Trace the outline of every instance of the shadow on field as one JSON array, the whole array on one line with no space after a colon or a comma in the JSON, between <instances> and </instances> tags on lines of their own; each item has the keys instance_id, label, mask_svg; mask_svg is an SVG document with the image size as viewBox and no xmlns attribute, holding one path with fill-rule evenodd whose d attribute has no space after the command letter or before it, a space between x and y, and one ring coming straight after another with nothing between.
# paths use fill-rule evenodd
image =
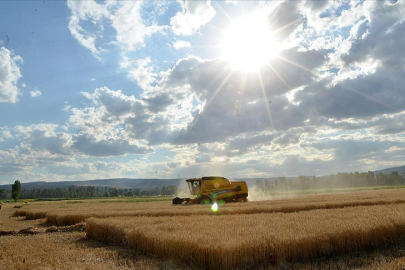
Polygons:
<instances>
[{"instance_id":1,"label":"shadow on field","mask_svg":"<svg viewBox=\"0 0 405 270\"><path fill-rule=\"evenodd\" d=\"M352 254L342 255L337 255L325 256L312 261L304 261L292 263L284 262L272 267L264 266L257 266L256 270L283 269L323 270L326 269L405 269L405 241L395 243L377 248L360 252L353 252Z\"/></svg>"},{"instance_id":2,"label":"shadow on field","mask_svg":"<svg viewBox=\"0 0 405 270\"><path fill-rule=\"evenodd\" d=\"M248 266L234 269L235 270L269 270L292 269L314 270L335 269L405 269L405 241L392 244L388 244L379 248L372 249L345 255L334 255L326 256L310 261L281 262L276 265L262 264ZM197 270L205 268L198 268L185 264L175 263L169 260L164 261L159 258L140 253L125 247L108 245L88 238L84 236L77 240L76 244L78 248L104 249L111 252L115 252L120 260L129 260L133 262L146 259L157 262L161 270L177 269L182 270L184 269Z\"/></svg>"}]
</instances>

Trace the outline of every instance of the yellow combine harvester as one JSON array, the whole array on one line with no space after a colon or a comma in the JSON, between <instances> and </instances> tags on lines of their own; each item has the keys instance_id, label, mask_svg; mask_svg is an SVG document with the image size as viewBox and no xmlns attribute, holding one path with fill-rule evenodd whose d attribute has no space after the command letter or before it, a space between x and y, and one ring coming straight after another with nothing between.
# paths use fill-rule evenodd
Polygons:
<instances>
[{"instance_id":1,"label":"yellow combine harvester","mask_svg":"<svg viewBox=\"0 0 405 270\"><path fill-rule=\"evenodd\" d=\"M210 177L195 178L186 180L190 191L191 195L195 195L195 198L181 198L177 197L173 199L173 204L210 204L216 202L247 202L248 193L248 189L247 185L245 181L230 181L226 178L217 176L208 176Z\"/></svg>"}]
</instances>

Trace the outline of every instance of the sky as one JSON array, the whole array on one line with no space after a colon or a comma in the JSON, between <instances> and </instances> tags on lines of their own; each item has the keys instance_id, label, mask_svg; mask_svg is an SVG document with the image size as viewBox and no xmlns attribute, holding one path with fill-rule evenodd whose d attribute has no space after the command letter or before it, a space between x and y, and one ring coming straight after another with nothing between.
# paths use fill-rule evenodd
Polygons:
<instances>
[{"instance_id":1,"label":"sky","mask_svg":"<svg viewBox=\"0 0 405 270\"><path fill-rule=\"evenodd\" d=\"M0 185L15 182L83 180L113 178L186 178L216 175L231 178L328 175L337 173L374 170L405 165L405 1L220 1L20 1L0 1Z\"/></svg>"}]
</instances>

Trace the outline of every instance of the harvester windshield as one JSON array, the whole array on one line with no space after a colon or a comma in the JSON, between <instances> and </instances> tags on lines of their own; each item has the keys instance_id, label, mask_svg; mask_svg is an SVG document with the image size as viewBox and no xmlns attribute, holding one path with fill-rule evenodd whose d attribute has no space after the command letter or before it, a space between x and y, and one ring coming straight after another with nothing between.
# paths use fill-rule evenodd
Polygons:
<instances>
[{"instance_id":1,"label":"harvester windshield","mask_svg":"<svg viewBox=\"0 0 405 270\"><path fill-rule=\"evenodd\" d=\"M197 195L201 194L201 184L200 186L201 181L196 179L197 180L187 180L188 185L190 190L190 193L193 195Z\"/></svg>"}]
</instances>

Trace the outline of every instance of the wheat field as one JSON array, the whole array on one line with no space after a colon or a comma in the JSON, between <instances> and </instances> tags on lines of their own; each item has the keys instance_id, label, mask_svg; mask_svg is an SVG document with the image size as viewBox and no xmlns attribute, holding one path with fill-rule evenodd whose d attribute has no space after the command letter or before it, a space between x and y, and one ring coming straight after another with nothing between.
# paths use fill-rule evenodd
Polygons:
<instances>
[{"instance_id":1,"label":"wheat field","mask_svg":"<svg viewBox=\"0 0 405 270\"><path fill-rule=\"evenodd\" d=\"M86 232L62 233L63 229L53 234L42 233L34 235L16 236L1 236L0 262L14 263L5 255L11 253L13 248L8 247L12 241L33 241L31 245L40 249L40 242L50 247L53 237L55 242L72 241L80 245L68 245L71 250L70 256L83 256L83 252L88 252L97 267L91 267L91 260L81 268L79 263L69 265L60 263L58 269L129 269L133 267L140 269L161 269L170 266L169 269L277 269L285 267L293 269L346 269L397 269L405 265L405 189L366 191L345 193L301 196L243 203L220 204L217 212L212 211L209 205L174 206L168 201L131 202L126 203L124 198L108 200L86 200L30 203L16 205L20 207L11 209L9 204L5 208L11 215L6 218L0 211L0 231L12 226L22 228L26 225L35 226L43 231L50 226L67 226L85 222ZM83 247L83 242L90 241L102 244L102 250L112 246L128 255L123 258L103 250L95 254L91 248ZM37 257L46 256L61 256L65 260L67 255L57 255L59 251L46 248L43 253L33 252ZM17 265L17 260L11 269L28 269L23 267L26 263ZM32 263L30 269L41 269L38 264ZM51 259L43 259L44 264L49 264ZM347 258L343 266L341 259L335 258ZM82 251L77 253L76 247L80 247ZM392 250L382 256L385 250ZM105 259L108 255L112 260Z\"/></svg>"},{"instance_id":2,"label":"wheat field","mask_svg":"<svg viewBox=\"0 0 405 270\"><path fill-rule=\"evenodd\" d=\"M212 269L230 269L242 266L253 266L264 263L277 264L286 261L308 260L323 256L348 253L373 248L405 238L405 204L392 205L360 206L329 210L324 209L304 212L242 215L152 217L89 218L86 223L86 233L89 238L109 243L126 246L143 253L189 263L194 266Z\"/></svg>"},{"instance_id":3,"label":"wheat field","mask_svg":"<svg viewBox=\"0 0 405 270\"><path fill-rule=\"evenodd\" d=\"M224 215L250 214L265 213L288 213L321 209L335 209L358 206L388 205L405 203L405 191L402 189L394 189L392 190L365 191L345 193L301 196L295 197L279 198L271 200L259 201L250 202L246 204L241 203L220 205L218 211L214 212L208 206L194 205L173 205L168 201L158 201L135 203L129 203L116 202L116 200L93 200L49 202L41 202L26 205L15 212L15 216L20 216L24 217L28 220L45 218L47 224L52 225L64 226L71 225L84 221L90 217L145 216L159 217L164 216Z\"/></svg>"}]
</instances>

